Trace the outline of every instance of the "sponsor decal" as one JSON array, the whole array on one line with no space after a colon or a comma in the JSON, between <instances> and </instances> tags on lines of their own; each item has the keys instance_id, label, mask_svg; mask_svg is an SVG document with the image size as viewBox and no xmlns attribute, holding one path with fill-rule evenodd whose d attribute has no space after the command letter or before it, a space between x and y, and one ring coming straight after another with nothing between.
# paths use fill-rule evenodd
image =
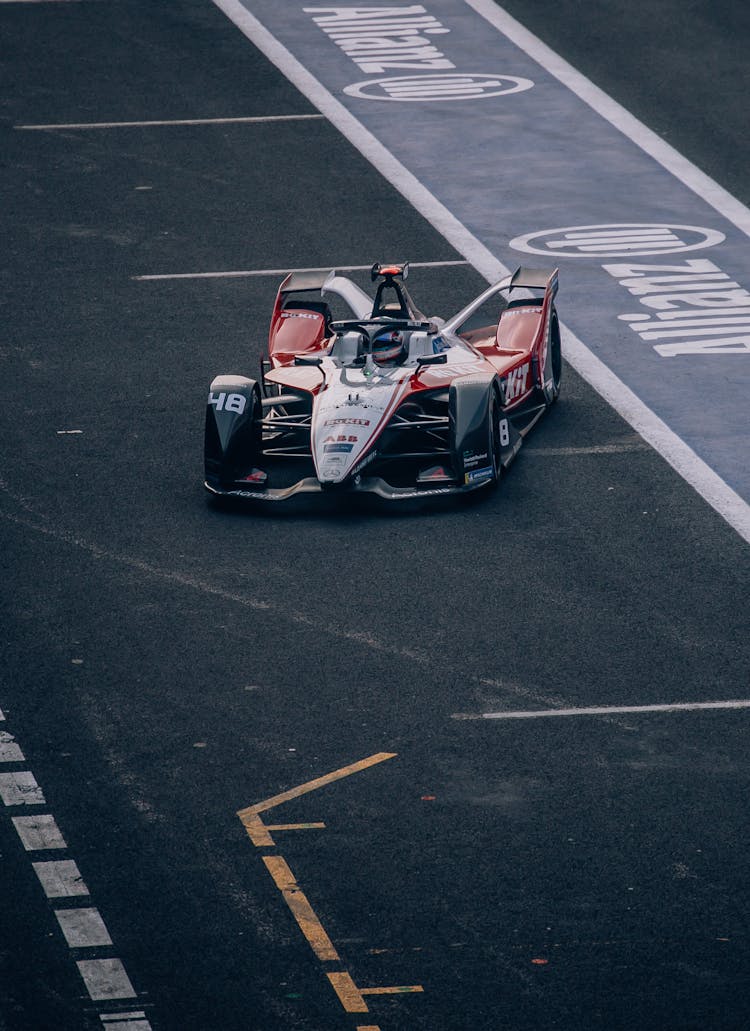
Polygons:
<instances>
[{"instance_id":1,"label":"sponsor decal","mask_svg":"<svg viewBox=\"0 0 750 1031\"><path fill-rule=\"evenodd\" d=\"M345 87L344 91L347 95L361 99L404 102L462 101L513 94L530 89L534 84L531 80L515 77L484 74L442 73L438 75L382 78L377 80L368 80Z\"/></svg>"},{"instance_id":2,"label":"sponsor decal","mask_svg":"<svg viewBox=\"0 0 750 1031\"><path fill-rule=\"evenodd\" d=\"M256 492L241 490L229 490L221 492L221 493L228 496L252 499L273 500L279 500L277 497L260 492Z\"/></svg>"},{"instance_id":3,"label":"sponsor decal","mask_svg":"<svg viewBox=\"0 0 750 1031\"><path fill-rule=\"evenodd\" d=\"M283 311L279 314L282 319L293 318L299 318L317 320L322 318L320 314L298 311Z\"/></svg>"},{"instance_id":4,"label":"sponsor decal","mask_svg":"<svg viewBox=\"0 0 750 1031\"><path fill-rule=\"evenodd\" d=\"M460 73L453 61L436 45L451 32L421 4L405 6L351 6L307 7L303 10L340 50L366 75L388 76L355 83L343 89L348 96L379 101L416 102L470 100L516 93L531 88L534 84L531 80L491 73ZM406 71L423 73L387 75L391 71Z\"/></svg>"},{"instance_id":5,"label":"sponsor decal","mask_svg":"<svg viewBox=\"0 0 750 1031\"><path fill-rule=\"evenodd\" d=\"M341 417L341 418L326 419L323 424L326 427L330 426L349 425L363 426L365 427L370 425L370 419L365 419Z\"/></svg>"},{"instance_id":6,"label":"sponsor decal","mask_svg":"<svg viewBox=\"0 0 750 1031\"><path fill-rule=\"evenodd\" d=\"M464 465L465 469L471 468L479 464L480 462L488 459L488 453L473 453L464 451L463 455Z\"/></svg>"},{"instance_id":7,"label":"sponsor decal","mask_svg":"<svg viewBox=\"0 0 750 1031\"><path fill-rule=\"evenodd\" d=\"M356 474L358 473L375 459L377 455L377 451L371 451L365 458L355 465L352 471L352 474Z\"/></svg>"},{"instance_id":8,"label":"sponsor decal","mask_svg":"<svg viewBox=\"0 0 750 1031\"><path fill-rule=\"evenodd\" d=\"M506 321L511 318L520 314L533 314L538 315L541 307L538 305L534 307L506 309L502 314L502 318Z\"/></svg>"},{"instance_id":9,"label":"sponsor decal","mask_svg":"<svg viewBox=\"0 0 750 1031\"><path fill-rule=\"evenodd\" d=\"M322 447L325 454L334 453L350 453L353 449L353 444L349 443L337 443L333 444L326 444Z\"/></svg>"},{"instance_id":10,"label":"sponsor decal","mask_svg":"<svg viewBox=\"0 0 750 1031\"><path fill-rule=\"evenodd\" d=\"M225 411L232 412L236 414L242 414L246 406L246 399L243 394L221 392L217 394L211 392L208 396L207 404L215 406L216 411Z\"/></svg>"},{"instance_id":11,"label":"sponsor decal","mask_svg":"<svg viewBox=\"0 0 750 1031\"><path fill-rule=\"evenodd\" d=\"M713 246L724 241L725 235L718 231L695 226L639 223L614 223L608 224L577 226L533 232L513 239L509 245L516 250L548 256L584 258L608 258L692 251Z\"/></svg>"},{"instance_id":12,"label":"sponsor decal","mask_svg":"<svg viewBox=\"0 0 750 1031\"><path fill-rule=\"evenodd\" d=\"M454 488L449 487L439 488L421 489L417 488L401 492L399 492L398 498L421 497L429 496L448 495L454 493Z\"/></svg>"},{"instance_id":13,"label":"sponsor decal","mask_svg":"<svg viewBox=\"0 0 750 1031\"><path fill-rule=\"evenodd\" d=\"M481 469L469 471L465 473L464 481L466 485L486 480L491 478L493 474L493 470L492 467L486 467Z\"/></svg>"},{"instance_id":14,"label":"sponsor decal","mask_svg":"<svg viewBox=\"0 0 750 1031\"><path fill-rule=\"evenodd\" d=\"M339 434L341 435L334 436L330 435L324 438L323 444L336 442L338 443L345 442L356 443L359 438L355 435L351 435Z\"/></svg>"},{"instance_id":15,"label":"sponsor decal","mask_svg":"<svg viewBox=\"0 0 750 1031\"><path fill-rule=\"evenodd\" d=\"M504 381L504 385L506 401L511 401L523 395L528 389L527 384L530 367L530 363L527 362L517 368L510 371Z\"/></svg>"},{"instance_id":16,"label":"sponsor decal","mask_svg":"<svg viewBox=\"0 0 750 1031\"><path fill-rule=\"evenodd\" d=\"M642 310L617 316L645 341L651 342L655 351L662 357L691 356L750 355L750 292L708 259L688 259L681 263L664 265L623 263L603 265L604 270L638 300Z\"/></svg>"}]
</instances>

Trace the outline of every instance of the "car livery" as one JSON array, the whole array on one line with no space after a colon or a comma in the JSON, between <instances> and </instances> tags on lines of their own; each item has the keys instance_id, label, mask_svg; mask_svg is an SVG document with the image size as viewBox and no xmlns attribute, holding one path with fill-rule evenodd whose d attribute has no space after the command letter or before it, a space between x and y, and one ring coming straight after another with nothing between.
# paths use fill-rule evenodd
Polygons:
<instances>
[{"instance_id":1,"label":"car livery","mask_svg":"<svg viewBox=\"0 0 750 1031\"><path fill-rule=\"evenodd\" d=\"M464 493L495 484L520 449L523 439L559 394L562 358L555 300L558 288L558 271L521 268L485 290L451 318L426 317L417 309L405 285L409 264L374 264L371 271L376 290L374 299L350 279L336 273L298 272L288 275L278 289L271 319L267 351L258 380L241 375L218 375L210 385L205 421L205 486L211 495L274 502L309 492L372 493L391 500ZM488 306L496 313L487 325L473 325ZM348 317L334 322L331 303L346 310Z\"/></svg>"}]
</instances>

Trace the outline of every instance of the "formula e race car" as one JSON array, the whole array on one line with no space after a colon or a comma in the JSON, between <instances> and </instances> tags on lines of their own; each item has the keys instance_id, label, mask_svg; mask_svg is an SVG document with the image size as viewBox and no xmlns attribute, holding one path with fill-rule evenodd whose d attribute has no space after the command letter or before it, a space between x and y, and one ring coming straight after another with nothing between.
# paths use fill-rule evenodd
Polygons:
<instances>
[{"instance_id":1,"label":"formula e race car","mask_svg":"<svg viewBox=\"0 0 750 1031\"><path fill-rule=\"evenodd\" d=\"M554 302L558 287L557 270L520 269L491 286L449 320L421 314L404 286L409 264L373 265L372 281L378 283L374 299L350 279L335 273L293 272L279 286L271 320L267 357L262 360L259 381L238 375L221 375L211 382L205 420L205 487L214 496L279 502L301 492L370 492L389 500L464 493L495 484L519 450L524 437L558 396L561 372L560 332ZM333 304L346 315L335 320Z\"/></svg>"}]
</instances>

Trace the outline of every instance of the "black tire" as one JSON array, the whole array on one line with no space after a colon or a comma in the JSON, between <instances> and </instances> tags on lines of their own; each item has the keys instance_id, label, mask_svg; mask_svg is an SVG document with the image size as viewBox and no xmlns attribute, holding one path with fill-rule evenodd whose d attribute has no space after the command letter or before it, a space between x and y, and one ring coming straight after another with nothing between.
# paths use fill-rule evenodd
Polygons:
<instances>
[{"instance_id":1,"label":"black tire","mask_svg":"<svg viewBox=\"0 0 750 1031\"><path fill-rule=\"evenodd\" d=\"M491 486L495 487L499 482L502 470L501 457L500 430L499 426L502 415L502 410L497 392L493 389L489 405L488 417L489 421L489 441L488 452L493 471Z\"/></svg>"},{"instance_id":2,"label":"black tire","mask_svg":"<svg viewBox=\"0 0 750 1031\"><path fill-rule=\"evenodd\" d=\"M551 317L550 337L542 380L546 403L551 406L559 397L562 372L562 355L560 329L557 315L554 310Z\"/></svg>"}]
</instances>

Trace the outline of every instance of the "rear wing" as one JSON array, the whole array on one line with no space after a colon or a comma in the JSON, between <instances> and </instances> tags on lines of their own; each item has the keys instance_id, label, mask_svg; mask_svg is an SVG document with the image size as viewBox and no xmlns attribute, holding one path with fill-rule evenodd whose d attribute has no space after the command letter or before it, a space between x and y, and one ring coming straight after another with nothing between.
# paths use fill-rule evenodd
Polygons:
<instances>
[{"instance_id":1,"label":"rear wing","mask_svg":"<svg viewBox=\"0 0 750 1031\"><path fill-rule=\"evenodd\" d=\"M540 289L549 290L553 298L558 291L558 268L550 269L541 269L520 267L512 274L509 286L509 292L514 289L519 288Z\"/></svg>"}]
</instances>

